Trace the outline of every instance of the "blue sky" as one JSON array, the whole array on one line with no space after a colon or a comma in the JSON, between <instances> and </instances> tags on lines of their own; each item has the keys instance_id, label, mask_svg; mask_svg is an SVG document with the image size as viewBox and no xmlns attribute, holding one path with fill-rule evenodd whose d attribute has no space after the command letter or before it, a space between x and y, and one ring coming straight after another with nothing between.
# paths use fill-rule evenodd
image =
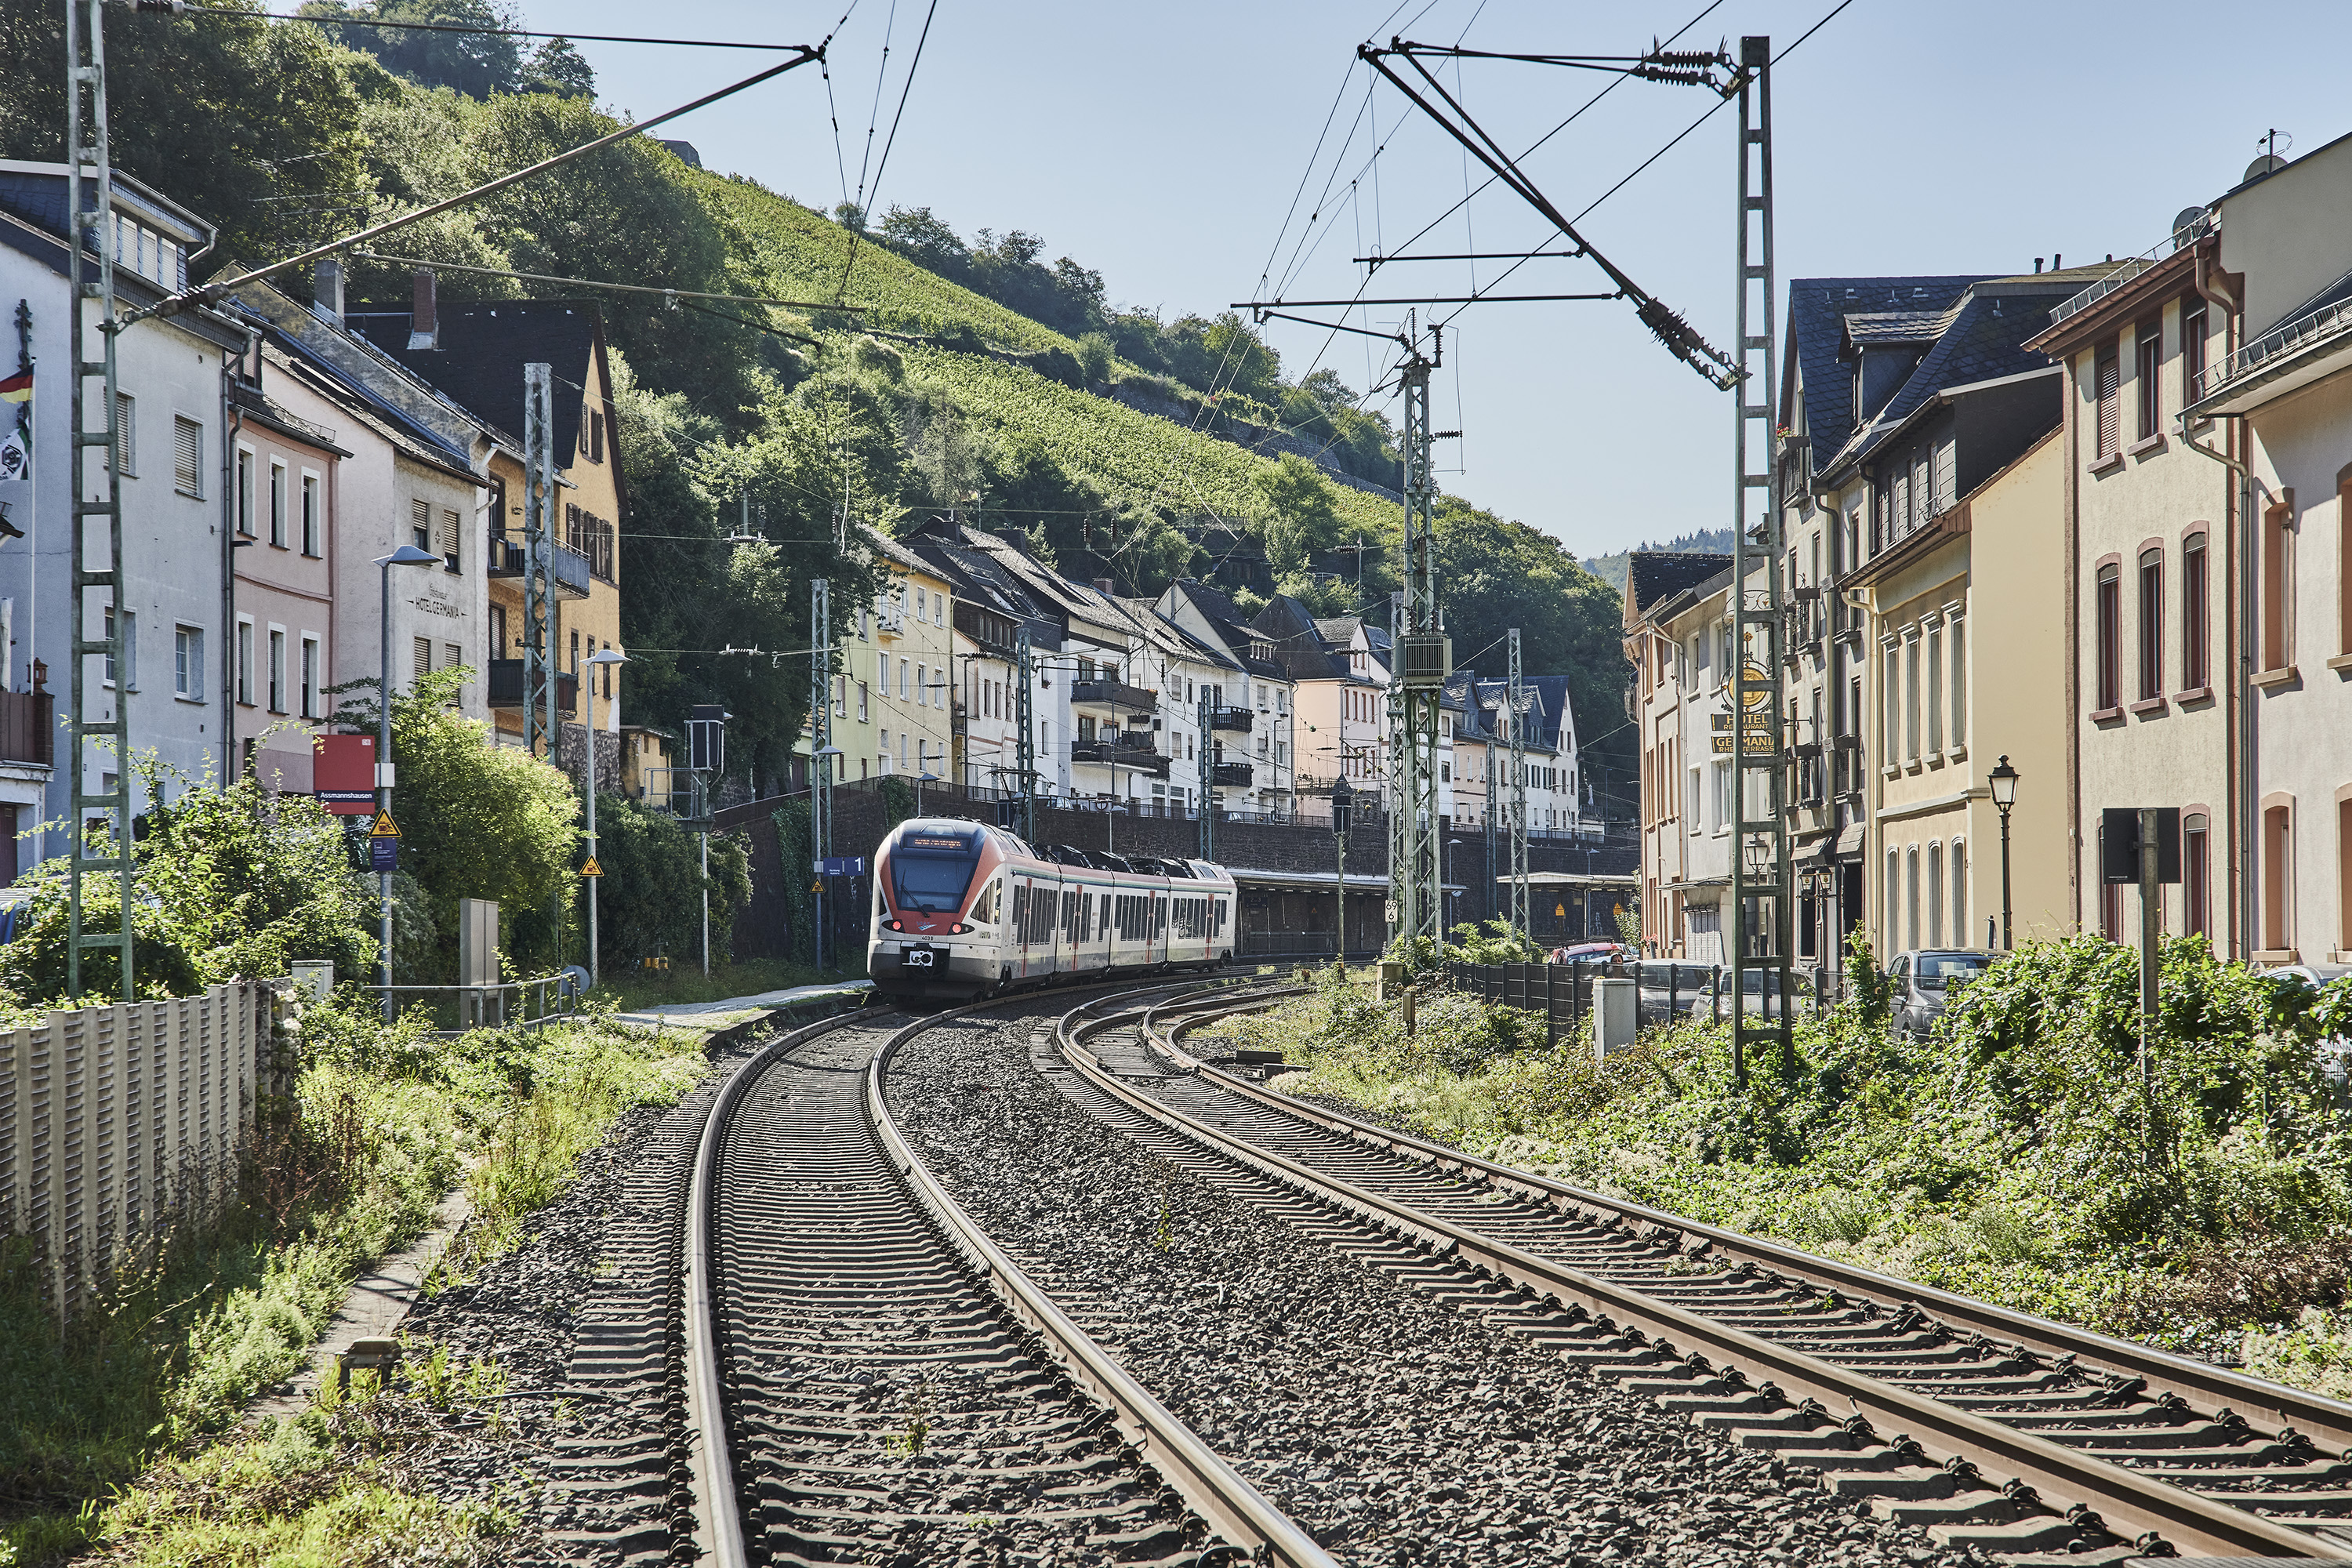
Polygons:
<instances>
[{"instance_id":1,"label":"blue sky","mask_svg":"<svg viewBox=\"0 0 2352 1568\"><path fill-rule=\"evenodd\" d=\"M1373 30L1492 49L1630 54L1690 23L1707 0L1600 5L1494 1L1161 5L940 1L894 149L867 205L927 205L960 230L1024 228L1104 275L1112 300L1179 314L1255 298L1271 252L1291 298L1351 297L1365 276L1350 257L1398 248L1480 174L1385 83L1370 91L1352 49ZM1800 276L2031 271L2037 256L2080 263L2158 245L2177 212L2228 189L2275 125L2305 153L2352 129L2337 67L2352 11L2286 3L2234 14L2198 5L1855 0L1775 68L1777 216L1780 282ZM1437 424L1466 433L1440 449L1445 488L1551 532L1588 556L1730 520L1729 400L1664 353L1622 303L1482 304L1456 321L1434 389ZM663 131L695 142L708 163L825 207L857 187L887 29L891 44L873 156L877 160L929 0L860 0L832 51L837 143L820 78L799 71ZM1720 345L1731 338L1735 111L1728 106L1580 223L1587 239ZM1624 81L1526 163L1537 184L1571 215L1605 192L1714 101L1701 90ZM657 8L610 0L524 0L530 26L799 42L823 37L845 6L721 0ZM1547 132L1610 79L1581 71L1473 61L1460 79L1471 112L1515 150ZM607 104L646 116L755 68L749 54L584 44ZM1430 232L1423 250L1525 250L1549 237L1537 215L1497 186ZM1684 37L1701 47L1758 33L1790 45L1837 0L1721 0ZM1360 393L1369 384L1365 342L1276 323L1271 336L1294 374L1323 356ZM1466 292L1472 263L1386 267L1368 295ZM1507 290L1565 293L1602 286L1588 262L1530 262ZM1289 258L1328 179L1321 214L1294 268ZM1336 100L1339 106L1319 160L1309 162Z\"/></svg>"}]
</instances>

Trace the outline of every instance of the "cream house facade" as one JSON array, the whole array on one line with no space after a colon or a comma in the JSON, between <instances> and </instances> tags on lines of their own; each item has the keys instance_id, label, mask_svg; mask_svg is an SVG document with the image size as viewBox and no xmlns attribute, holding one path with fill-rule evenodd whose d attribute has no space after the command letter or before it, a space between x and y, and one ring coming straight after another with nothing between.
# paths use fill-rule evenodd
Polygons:
<instances>
[{"instance_id":1,"label":"cream house facade","mask_svg":"<svg viewBox=\"0 0 2352 1568\"><path fill-rule=\"evenodd\" d=\"M2255 959L2267 963L2352 963L2352 137L2249 180L2210 209L2219 232L2196 247L2213 253L2210 287L2218 300L2241 302L2235 331L2217 343L2186 413L2185 437L2244 462L2238 499L2244 535L2237 554L2245 665L2243 741L2253 764L2243 795L2247 898Z\"/></svg>"}]
</instances>

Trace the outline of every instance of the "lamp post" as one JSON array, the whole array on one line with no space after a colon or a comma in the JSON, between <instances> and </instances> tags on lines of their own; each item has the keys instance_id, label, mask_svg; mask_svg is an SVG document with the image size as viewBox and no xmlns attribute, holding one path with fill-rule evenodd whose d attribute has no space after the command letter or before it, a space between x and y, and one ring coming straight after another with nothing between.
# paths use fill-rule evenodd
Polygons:
<instances>
[{"instance_id":1,"label":"lamp post","mask_svg":"<svg viewBox=\"0 0 2352 1568\"><path fill-rule=\"evenodd\" d=\"M607 648L588 656L583 662L591 668L583 737L583 794L588 858L594 862L597 854L596 776L594 755L594 672L598 668L608 668L630 662L625 656ZM599 899L600 877L588 877L587 928L590 981L592 987L601 983L599 936ZM608 718L617 714L617 706L608 708Z\"/></svg>"},{"instance_id":2,"label":"lamp post","mask_svg":"<svg viewBox=\"0 0 2352 1568\"><path fill-rule=\"evenodd\" d=\"M916 816L919 819L923 814L923 785L928 783L940 782L939 776L931 773L927 768L918 774L916 784Z\"/></svg>"},{"instance_id":3,"label":"lamp post","mask_svg":"<svg viewBox=\"0 0 2352 1568\"><path fill-rule=\"evenodd\" d=\"M2011 766L2007 754L2002 754L1989 775L1990 794L2000 813L2001 842L2001 943L2003 952L2012 951L2010 818L2021 773Z\"/></svg>"},{"instance_id":4,"label":"lamp post","mask_svg":"<svg viewBox=\"0 0 2352 1568\"><path fill-rule=\"evenodd\" d=\"M1352 818L1354 790L1343 774L1335 781L1332 792L1332 822L1337 855L1337 930L1335 939L1335 961L1344 965L1346 935L1345 881L1345 847Z\"/></svg>"},{"instance_id":5,"label":"lamp post","mask_svg":"<svg viewBox=\"0 0 2352 1568\"><path fill-rule=\"evenodd\" d=\"M392 646L390 571L394 566L440 565L441 557L405 543L374 563L380 567L382 623L381 627L380 705L376 780L378 816L388 816L393 777L390 712ZM392 873L388 869L380 873L380 960L383 990L383 1016L387 1026L394 1021Z\"/></svg>"}]
</instances>

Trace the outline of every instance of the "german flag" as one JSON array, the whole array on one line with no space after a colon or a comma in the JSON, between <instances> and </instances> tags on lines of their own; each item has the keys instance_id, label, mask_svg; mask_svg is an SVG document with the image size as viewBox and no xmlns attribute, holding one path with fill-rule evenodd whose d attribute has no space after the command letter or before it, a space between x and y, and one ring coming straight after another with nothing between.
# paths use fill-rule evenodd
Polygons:
<instances>
[{"instance_id":1,"label":"german flag","mask_svg":"<svg viewBox=\"0 0 2352 1568\"><path fill-rule=\"evenodd\" d=\"M26 404L33 395L34 375L29 370L0 381L0 402Z\"/></svg>"}]
</instances>

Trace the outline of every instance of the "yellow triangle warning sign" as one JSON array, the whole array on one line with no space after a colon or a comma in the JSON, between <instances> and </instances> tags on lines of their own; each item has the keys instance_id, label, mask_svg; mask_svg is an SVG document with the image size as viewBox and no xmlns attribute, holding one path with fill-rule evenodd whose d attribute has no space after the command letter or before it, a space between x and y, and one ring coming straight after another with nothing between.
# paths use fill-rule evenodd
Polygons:
<instances>
[{"instance_id":1,"label":"yellow triangle warning sign","mask_svg":"<svg viewBox=\"0 0 2352 1568\"><path fill-rule=\"evenodd\" d=\"M602 876L601 867L595 858L592 857L587 859L580 874L585 878L597 878Z\"/></svg>"},{"instance_id":2,"label":"yellow triangle warning sign","mask_svg":"<svg viewBox=\"0 0 2352 1568\"><path fill-rule=\"evenodd\" d=\"M387 809L378 813L373 819L369 837L397 838L401 837L400 831Z\"/></svg>"}]
</instances>

